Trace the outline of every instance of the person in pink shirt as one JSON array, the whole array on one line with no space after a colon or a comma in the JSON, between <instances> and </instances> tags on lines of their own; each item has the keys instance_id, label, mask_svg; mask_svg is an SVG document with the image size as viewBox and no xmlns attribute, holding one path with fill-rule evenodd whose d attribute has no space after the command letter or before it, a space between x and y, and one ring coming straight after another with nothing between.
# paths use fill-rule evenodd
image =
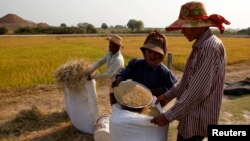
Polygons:
<instances>
[{"instance_id":1,"label":"person in pink shirt","mask_svg":"<svg viewBox=\"0 0 250 141\"><path fill-rule=\"evenodd\" d=\"M207 135L207 131L208 125L218 124L219 115L221 107L225 74L226 58L226 54L223 43L217 36L213 34L209 27L217 27L222 34L224 31L223 23L230 24L225 18L219 15L215 14L208 16L203 3L193 1L182 5L179 16L179 19L165 29L166 31L181 30L181 32L190 42L195 41L192 47L192 50L185 66L182 78L178 84L164 94L158 97L156 103L160 102L164 106L176 97L176 101L174 105L164 113L154 117L151 122L160 126L164 126L175 120L179 120L178 129L177 141L202 141Z\"/></svg>"}]
</instances>

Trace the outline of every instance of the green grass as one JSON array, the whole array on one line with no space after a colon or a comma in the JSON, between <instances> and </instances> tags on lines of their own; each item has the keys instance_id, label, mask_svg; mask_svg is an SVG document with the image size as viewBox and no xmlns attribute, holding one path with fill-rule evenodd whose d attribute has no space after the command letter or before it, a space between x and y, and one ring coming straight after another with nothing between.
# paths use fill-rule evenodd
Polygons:
<instances>
[{"instance_id":1,"label":"green grass","mask_svg":"<svg viewBox=\"0 0 250 141\"><path fill-rule=\"evenodd\" d=\"M0 89L11 87L28 87L37 84L49 84L54 83L54 73L55 69L70 59L83 59L91 64L92 64L105 54L108 49L108 43L104 37L53 37L0 37ZM237 63L250 61L250 40L247 38L239 38L221 37L226 47L228 62L229 65ZM188 42L184 37L178 37L170 36L168 39L169 46L168 51L173 53L173 68L182 71L191 48L192 43ZM143 57L140 49L146 36L141 36L139 37L123 37L125 46L122 50L123 55L124 54L126 65L131 58ZM103 67L98 71L102 72L106 69Z\"/></svg>"}]
</instances>

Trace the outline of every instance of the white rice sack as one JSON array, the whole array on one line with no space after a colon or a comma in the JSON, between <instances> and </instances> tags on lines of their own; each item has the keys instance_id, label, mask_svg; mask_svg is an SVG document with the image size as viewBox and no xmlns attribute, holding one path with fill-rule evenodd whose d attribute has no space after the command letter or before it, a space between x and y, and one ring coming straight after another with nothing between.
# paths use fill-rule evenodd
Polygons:
<instances>
[{"instance_id":1,"label":"white rice sack","mask_svg":"<svg viewBox=\"0 0 250 141\"><path fill-rule=\"evenodd\" d=\"M115 104L113 105L112 114L110 120L110 133L111 141L166 141L167 139L167 134L169 125L163 126L165 127L160 127L150 122L150 120L154 117L150 116L141 114L122 109L119 104Z\"/></svg>"},{"instance_id":2,"label":"white rice sack","mask_svg":"<svg viewBox=\"0 0 250 141\"><path fill-rule=\"evenodd\" d=\"M99 112L97 102L96 88L96 84L95 80L90 80L92 81L86 81L82 90L77 92L65 87L64 91L65 101L65 107L66 111L69 116L72 123L75 128L81 131L86 133L93 134L95 126L95 123L99 116L98 114Z\"/></svg>"}]
</instances>

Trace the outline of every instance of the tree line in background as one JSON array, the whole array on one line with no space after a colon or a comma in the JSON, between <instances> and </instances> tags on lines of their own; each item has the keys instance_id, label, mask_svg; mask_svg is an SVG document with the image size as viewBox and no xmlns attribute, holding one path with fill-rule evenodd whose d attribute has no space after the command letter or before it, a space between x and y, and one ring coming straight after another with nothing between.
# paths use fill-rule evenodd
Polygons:
<instances>
[{"instance_id":1,"label":"tree line in background","mask_svg":"<svg viewBox=\"0 0 250 141\"><path fill-rule=\"evenodd\" d=\"M130 19L126 25L121 25L109 26L105 23L102 23L100 28L95 28L92 24L88 23L78 23L76 27L72 26L68 26L64 23L57 27L56 26L40 27L24 27L18 28L12 33L17 34L76 34L95 33L148 33L153 30L157 30L164 33L164 29L148 29L150 28L145 29L143 21L132 19ZM226 34L248 35L250 35L250 26L249 28L236 31L230 30L225 33ZM6 34L8 33L8 29L4 27L0 27L0 34ZM175 32L173 33L179 33L179 31Z\"/></svg>"},{"instance_id":2,"label":"tree line in background","mask_svg":"<svg viewBox=\"0 0 250 141\"><path fill-rule=\"evenodd\" d=\"M138 21L134 19L132 19L128 21L127 25L123 26L123 25L110 26L110 28L106 23L102 23L101 28L99 28L94 27L92 24L88 23L78 23L76 27L74 26L68 26L64 23L61 23L60 26L56 26L40 27L39 26L35 27L20 27L14 30L13 33L16 34L75 34L94 33L105 33L105 30L111 29L115 29L115 32L114 30L108 32L115 33L113 32L128 33L132 33L136 32L137 33L142 32L146 32L142 29L144 29L144 24L142 21ZM8 29L4 27L0 27L0 34L8 34ZM103 30L101 31L100 29L101 29Z\"/></svg>"}]
</instances>

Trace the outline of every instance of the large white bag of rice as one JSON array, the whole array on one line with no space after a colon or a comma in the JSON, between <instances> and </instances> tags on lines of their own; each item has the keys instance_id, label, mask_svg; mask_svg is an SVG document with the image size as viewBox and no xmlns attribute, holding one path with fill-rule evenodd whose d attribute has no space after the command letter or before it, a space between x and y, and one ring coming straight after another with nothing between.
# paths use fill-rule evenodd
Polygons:
<instances>
[{"instance_id":1,"label":"large white bag of rice","mask_svg":"<svg viewBox=\"0 0 250 141\"><path fill-rule=\"evenodd\" d=\"M110 133L111 141L167 141L167 134L169 125L168 125L164 127L160 127L150 122L150 121L153 117L148 115L144 115L126 110L122 109L119 104L115 104L111 107L113 107L111 116L110 121Z\"/></svg>"},{"instance_id":2,"label":"large white bag of rice","mask_svg":"<svg viewBox=\"0 0 250 141\"><path fill-rule=\"evenodd\" d=\"M94 80L90 80L92 81L87 81L83 84L85 85L81 91L73 91L66 87L64 89L65 103L65 107L66 111L69 116L72 123L74 127L81 131L86 133L93 134L94 130L95 123L99 116L98 113L97 97L96 90L96 81Z\"/></svg>"}]
</instances>

